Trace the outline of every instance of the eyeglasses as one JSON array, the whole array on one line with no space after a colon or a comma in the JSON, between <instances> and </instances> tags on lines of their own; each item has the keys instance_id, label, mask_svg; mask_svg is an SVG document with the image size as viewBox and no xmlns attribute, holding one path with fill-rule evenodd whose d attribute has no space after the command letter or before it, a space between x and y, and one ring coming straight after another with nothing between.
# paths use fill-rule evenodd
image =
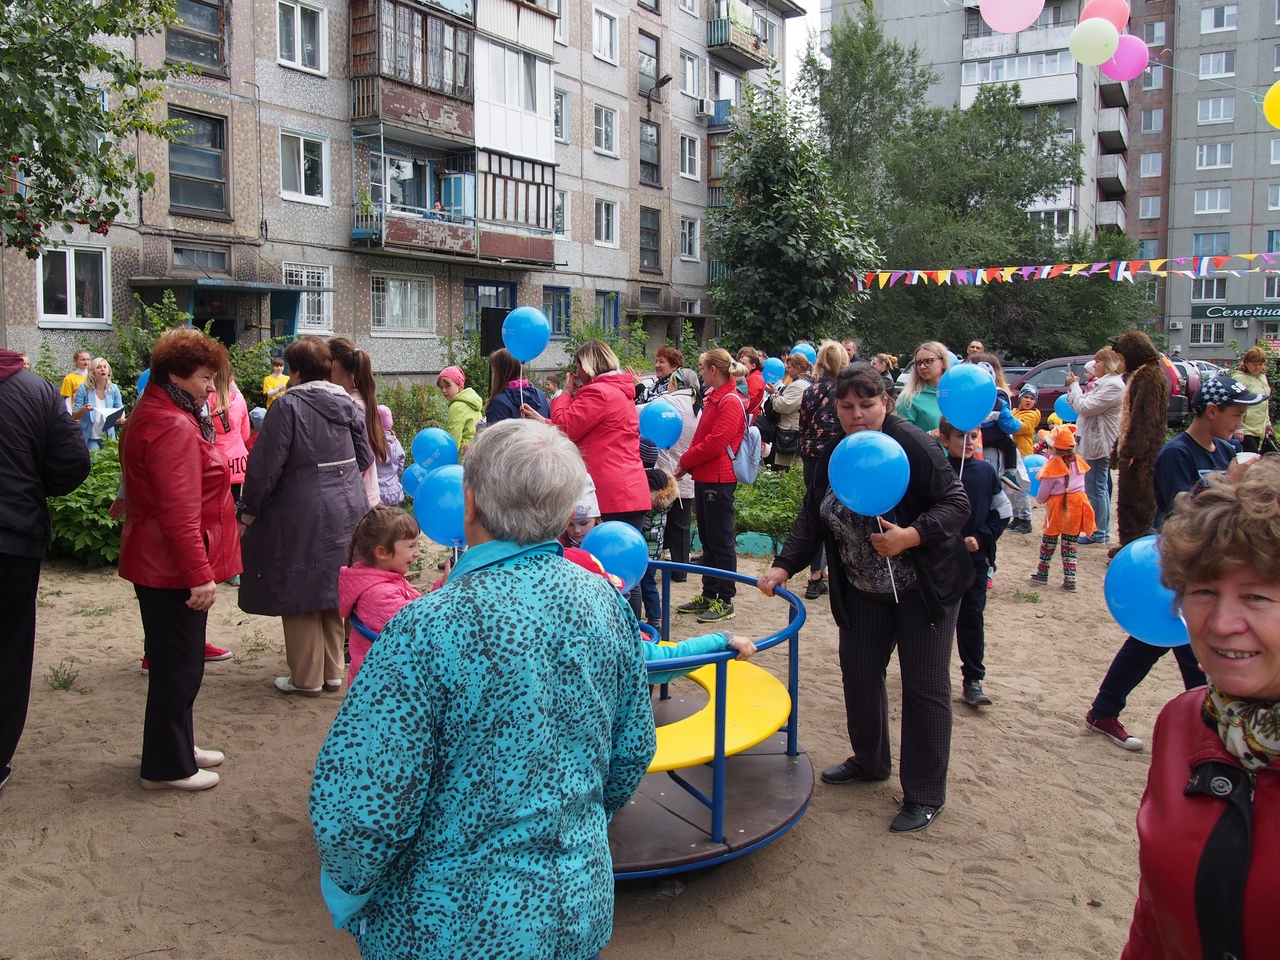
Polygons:
<instances>
[{"instance_id":1,"label":"eyeglasses","mask_svg":"<svg viewBox=\"0 0 1280 960\"><path fill-rule=\"evenodd\" d=\"M914 361L914 364L917 368L928 367L938 362L938 358L931 357L919 359Z\"/></svg>"}]
</instances>

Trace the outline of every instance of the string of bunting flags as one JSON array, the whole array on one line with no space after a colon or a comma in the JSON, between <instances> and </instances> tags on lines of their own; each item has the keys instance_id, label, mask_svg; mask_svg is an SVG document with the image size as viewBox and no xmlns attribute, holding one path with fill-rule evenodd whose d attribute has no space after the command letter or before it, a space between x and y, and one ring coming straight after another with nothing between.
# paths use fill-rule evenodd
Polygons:
<instances>
[{"instance_id":1,"label":"string of bunting flags","mask_svg":"<svg viewBox=\"0 0 1280 960\"><path fill-rule=\"evenodd\" d=\"M1038 265L953 269L917 270L910 269L871 271L854 275L854 288L859 291L882 289L900 284L978 285L1018 280L1029 281L1081 276L1086 277L1104 275L1115 281L1131 282L1142 276L1158 277L1177 276L1192 278L1229 275L1238 277L1253 273L1280 274L1280 253L1241 254L1084 263L1065 263ZM1243 260L1247 265L1227 267L1232 260Z\"/></svg>"}]
</instances>

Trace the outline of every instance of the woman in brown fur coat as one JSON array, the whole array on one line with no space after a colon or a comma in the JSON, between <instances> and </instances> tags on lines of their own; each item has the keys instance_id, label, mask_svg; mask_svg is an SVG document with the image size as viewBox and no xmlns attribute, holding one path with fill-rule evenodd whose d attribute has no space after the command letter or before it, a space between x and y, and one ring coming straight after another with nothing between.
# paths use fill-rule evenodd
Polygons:
<instances>
[{"instance_id":1,"label":"woman in brown fur coat","mask_svg":"<svg viewBox=\"0 0 1280 960\"><path fill-rule=\"evenodd\" d=\"M1118 469L1117 522L1119 542L1108 551L1111 557L1127 543L1147 535L1151 530L1156 514L1154 479L1154 462L1164 442L1169 398L1169 383L1155 347L1146 333L1131 331L1114 339L1114 349L1124 359L1126 387L1122 407L1117 447Z\"/></svg>"}]
</instances>

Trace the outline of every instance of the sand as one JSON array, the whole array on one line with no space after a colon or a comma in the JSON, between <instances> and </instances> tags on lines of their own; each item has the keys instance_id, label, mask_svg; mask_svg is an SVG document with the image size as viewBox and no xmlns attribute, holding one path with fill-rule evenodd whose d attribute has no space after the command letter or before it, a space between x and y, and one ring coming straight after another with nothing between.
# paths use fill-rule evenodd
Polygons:
<instances>
[{"instance_id":1,"label":"sand","mask_svg":"<svg viewBox=\"0 0 1280 960\"><path fill-rule=\"evenodd\" d=\"M996 704L977 711L959 701L959 660L952 658L955 725L947 807L927 832L897 837L886 830L900 800L898 781L837 787L817 783L808 813L791 832L756 853L707 871L618 886L614 936L605 960L675 956L719 958L868 958L1117 957L1125 939L1137 885L1134 817L1146 777L1149 754L1125 752L1085 728L1081 719L1122 636L1101 601L1106 548L1082 547L1078 595L1028 584L1039 537L1006 535L987 612L987 690ZM236 652L234 660L209 664L196 710L197 742L226 751L220 786L203 794L144 793L137 781L146 681L138 672L142 632L132 589L114 573L49 562L43 573L31 710L10 783L0 796L0 960L124 960L132 958L357 958L354 940L333 929L318 890L318 868L306 808L311 770L340 698L290 699L272 691L271 679L285 671L279 621L245 615L235 605L235 587L223 586L211 615L209 639ZM802 635L801 742L819 769L847 756L834 627L825 597L809 604L810 620ZM1131 732L1147 740L1159 707L1182 689L1172 657L1165 657L1133 697L1124 716ZM782 626L784 605L743 589L734 629L757 637ZM77 673L69 690L53 690L44 680L63 662ZM888 675L895 750L900 699L896 661ZM781 648L759 658L770 669L786 669ZM762 558L742 558L742 570L763 568ZM694 582L678 588L680 600L697 591Z\"/></svg>"}]
</instances>

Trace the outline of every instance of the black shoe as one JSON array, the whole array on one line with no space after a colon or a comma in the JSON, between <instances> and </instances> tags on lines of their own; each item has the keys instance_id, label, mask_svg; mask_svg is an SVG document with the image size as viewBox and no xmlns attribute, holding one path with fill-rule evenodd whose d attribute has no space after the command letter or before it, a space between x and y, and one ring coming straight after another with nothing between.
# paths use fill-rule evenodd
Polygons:
<instances>
[{"instance_id":1,"label":"black shoe","mask_svg":"<svg viewBox=\"0 0 1280 960\"><path fill-rule=\"evenodd\" d=\"M891 824L890 831L896 833L907 833L920 831L928 827L933 820L943 809L942 805L933 806L915 803L904 803L903 807Z\"/></svg>"},{"instance_id":2,"label":"black shoe","mask_svg":"<svg viewBox=\"0 0 1280 960\"><path fill-rule=\"evenodd\" d=\"M689 564L696 565L703 565L704 559L702 555L696 556L691 556L688 561Z\"/></svg>"},{"instance_id":3,"label":"black shoe","mask_svg":"<svg viewBox=\"0 0 1280 960\"><path fill-rule=\"evenodd\" d=\"M808 579L805 595L805 599L813 600L828 592L828 587L826 581L820 578L816 579Z\"/></svg>"},{"instance_id":4,"label":"black shoe","mask_svg":"<svg viewBox=\"0 0 1280 960\"><path fill-rule=\"evenodd\" d=\"M672 583L685 583L687 580L687 574L683 573L672 573L670 579Z\"/></svg>"},{"instance_id":5,"label":"black shoe","mask_svg":"<svg viewBox=\"0 0 1280 960\"><path fill-rule=\"evenodd\" d=\"M992 705L993 701L983 690L979 681L966 681L963 686L962 698L965 703L971 706L987 706Z\"/></svg>"},{"instance_id":6,"label":"black shoe","mask_svg":"<svg viewBox=\"0 0 1280 960\"><path fill-rule=\"evenodd\" d=\"M851 759L825 769L821 772L821 779L825 782L833 784L842 784L854 782L871 782L886 779L868 776L859 770Z\"/></svg>"}]
</instances>

